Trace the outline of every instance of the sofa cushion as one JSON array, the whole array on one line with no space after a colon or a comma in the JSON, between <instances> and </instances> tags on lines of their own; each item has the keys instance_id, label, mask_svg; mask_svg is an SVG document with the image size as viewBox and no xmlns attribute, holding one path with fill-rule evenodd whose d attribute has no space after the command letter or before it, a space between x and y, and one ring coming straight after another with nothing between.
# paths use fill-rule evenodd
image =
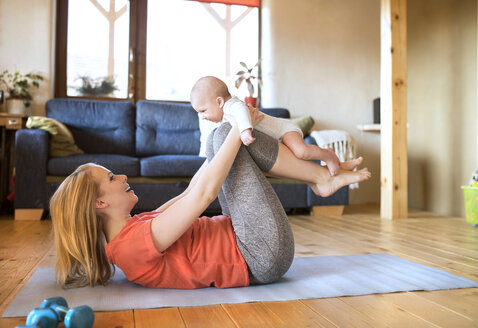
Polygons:
<instances>
[{"instance_id":1,"label":"sofa cushion","mask_svg":"<svg viewBox=\"0 0 478 328\"><path fill-rule=\"evenodd\" d=\"M136 122L137 126L136 135L136 154L139 156L144 156L174 154L182 154L180 155L192 154L197 155L199 151L199 139L200 135L198 117L192 106L184 104L157 102L159 101L139 101L137 104L137 113Z\"/></svg>"},{"instance_id":2,"label":"sofa cushion","mask_svg":"<svg viewBox=\"0 0 478 328\"><path fill-rule=\"evenodd\" d=\"M290 118L290 113L288 109L282 108L275 108L269 107L271 108L259 108L260 111L266 114L274 117L285 118Z\"/></svg>"},{"instance_id":3,"label":"sofa cushion","mask_svg":"<svg viewBox=\"0 0 478 328\"><path fill-rule=\"evenodd\" d=\"M304 136L304 137L308 136L311 129L315 123L314 119L310 116L302 116L304 117L300 117L292 119L290 120L294 123L300 128Z\"/></svg>"},{"instance_id":4,"label":"sofa cushion","mask_svg":"<svg viewBox=\"0 0 478 328\"><path fill-rule=\"evenodd\" d=\"M205 161L205 159L196 155L159 155L156 156L144 158L140 160L141 176L148 177L160 177L164 176L179 177L190 177L194 175Z\"/></svg>"},{"instance_id":5,"label":"sofa cushion","mask_svg":"<svg viewBox=\"0 0 478 328\"><path fill-rule=\"evenodd\" d=\"M135 157L111 154L83 154L81 155L75 155L64 157L58 157L49 159L47 166L47 175L61 176L65 176L70 174L79 166L86 163L95 163L103 166L110 170L116 174L124 174L131 177L140 176L139 159Z\"/></svg>"},{"instance_id":6,"label":"sofa cushion","mask_svg":"<svg viewBox=\"0 0 478 328\"><path fill-rule=\"evenodd\" d=\"M68 99L58 98L50 100L46 104L46 116L57 120L63 123L69 128L73 135L76 143L85 153L103 153L135 156L135 107L130 101L108 101L77 99Z\"/></svg>"}]
</instances>

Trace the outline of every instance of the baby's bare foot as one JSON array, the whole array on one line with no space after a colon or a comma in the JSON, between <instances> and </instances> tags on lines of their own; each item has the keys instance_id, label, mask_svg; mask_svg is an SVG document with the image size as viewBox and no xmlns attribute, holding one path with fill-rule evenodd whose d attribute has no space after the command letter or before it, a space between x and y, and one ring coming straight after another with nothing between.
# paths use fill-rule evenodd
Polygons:
<instances>
[{"instance_id":1,"label":"baby's bare foot","mask_svg":"<svg viewBox=\"0 0 478 328\"><path fill-rule=\"evenodd\" d=\"M358 158L348 161L343 162L340 164L340 168L344 170L352 171L353 170L363 162L363 157L358 157Z\"/></svg>"},{"instance_id":2,"label":"baby's bare foot","mask_svg":"<svg viewBox=\"0 0 478 328\"><path fill-rule=\"evenodd\" d=\"M340 162L337 162L333 160L330 160L326 162L326 164L331 176L336 176L340 171Z\"/></svg>"},{"instance_id":3,"label":"baby's bare foot","mask_svg":"<svg viewBox=\"0 0 478 328\"><path fill-rule=\"evenodd\" d=\"M340 171L340 165L341 167L340 161L332 148L326 148L325 151L326 156L325 157L324 161L326 164L331 176L336 176Z\"/></svg>"},{"instance_id":4,"label":"baby's bare foot","mask_svg":"<svg viewBox=\"0 0 478 328\"><path fill-rule=\"evenodd\" d=\"M328 183L312 184L308 184L316 195L323 197L327 197L331 195L343 186L352 184L367 180L371 177L371 174L366 167L362 169L355 172L344 170L340 170L340 173L336 177L331 177Z\"/></svg>"}]
</instances>

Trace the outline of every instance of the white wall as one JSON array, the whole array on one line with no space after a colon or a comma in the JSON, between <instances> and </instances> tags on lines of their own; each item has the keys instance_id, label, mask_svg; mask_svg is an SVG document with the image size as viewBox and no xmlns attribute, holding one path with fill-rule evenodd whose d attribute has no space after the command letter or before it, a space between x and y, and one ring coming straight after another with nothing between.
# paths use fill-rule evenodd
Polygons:
<instances>
[{"instance_id":1,"label":"white wall","mask_svg":"<svg viewBox=\"0 0 478 328\"><path fill-rule=\"evenodd\" d=\"M52 81L53 73L53 54L54 26L53 17L55 0L0 0L0 70L19 71L24 74L34 71L42 74L47 80L41 84L39 89L33 92L34 101L29 109L29 114L34 115L44 115L44 105L47 100L53 97L53 85Z\"/></svg>"},{"instance_id":2,"label":"white wall","mask_svg":"<svg viewBox=\"0 0 478 328\"><path fill-rule=\"evenodd\" d=\"M361 184L360 190L351 192L351 203L380 202L380 134L358 132L355 125L372 121L372 99L379 95L380 55L380 0L263 0L263 91L262 105L267 106L283 106L289 108L294 116L311 115L317 122L315 129L339 129L347 131L358 141L359 152L374 175L372 180ZM409 206L442 214L464 216L463 196L460 186L467 183L471 173L477 166L478 133L477 128L477 0L415 0L407 2L408 28L408 101Z\"/></svg>"},{"instance_id":3,"label":"white wall","mask_svg":"<svg viewBox=\"0 0 478 328\"><path fill-rule=\"evenodd\" d=\"M263 72L262 106L281 106L289 109L293 116L311 115L316 121L315 129L335 129L347 131L357 140L360 155L364 156L366 165L374 175L371 180L361 184L359 190L350 190L350 203L378 203L380 199L380 137L379 133L360 132L355 125L373 122L373 99L380 95L380 0L263 0L262 68Z\"/></svg>"},{"instance_id":4,"label":"white wall","mask_svg":"<svg viewBox=\"0 0 478 328\"><path fill-rule=\"evenodd\" d=\"M472 172L477 166L477 104L476 100L477 78L477 0L416 0L408 2L408 118L410 126L408 132L409 166L409 206L443 214L464 216L463 192L459 187L468 183Z\"/></svg>"}]
</instances>

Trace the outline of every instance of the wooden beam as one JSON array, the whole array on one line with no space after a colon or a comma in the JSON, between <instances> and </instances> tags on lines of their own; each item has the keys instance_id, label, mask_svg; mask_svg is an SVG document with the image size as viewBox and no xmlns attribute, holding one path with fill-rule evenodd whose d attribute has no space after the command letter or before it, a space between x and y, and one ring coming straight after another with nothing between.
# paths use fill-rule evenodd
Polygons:
<instances>
[{"instance_id":1,"label":"wooden beam","mask_svg":"<svg viewBox=\"0 0 478 328\"><path fill-rule=\"evenodd\" d=\"M408 217L408 189L407 136L407 35L406 0L381 0L381 7L381 217L391 219Z\"/></svg>"}]
</instances>

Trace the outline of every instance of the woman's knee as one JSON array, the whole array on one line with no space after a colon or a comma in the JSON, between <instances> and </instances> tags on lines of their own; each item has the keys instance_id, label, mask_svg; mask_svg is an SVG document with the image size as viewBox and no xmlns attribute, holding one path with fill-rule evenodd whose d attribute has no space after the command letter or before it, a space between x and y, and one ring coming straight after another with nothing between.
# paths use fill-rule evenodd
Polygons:
<instances>
[{"instance_id":1,"label":"woman's knee","mask_svg":"<svg viewBox=\"0 0 478 328\"><path fill-rule=\"evenodd\" d=\"M230 123L226 122L224 122L218 127L214 130L213 141L214 154L215 153L217 153L227 137L228 134L232 127L231 127Z\"/></svg>"},{"instance_id":2,"label":"woman's knee","mask_svg":"<svg viewBox=\"0 0 478 328\"><path fill-rule=\"evenodd\" d=\"M276 161L278 156L279 148L278 141L268 135L254 129L253 135L256 139L250 146L246 147L251 156L256 163L263 172L268 172L272 168Z\"/></svg>"},{"instance_id":3,"label":"woman's knee","mask_svg":"<svg viewBox=\"0 0 478 328\"><path fill-rule=\"evenodd\" d=\"M231 126L228 122L224 122L210 133L207 139L206 146L206 153L208 160L211 160L224 141L228 134L231 128Z\"/></svg>"}]
</instances>

